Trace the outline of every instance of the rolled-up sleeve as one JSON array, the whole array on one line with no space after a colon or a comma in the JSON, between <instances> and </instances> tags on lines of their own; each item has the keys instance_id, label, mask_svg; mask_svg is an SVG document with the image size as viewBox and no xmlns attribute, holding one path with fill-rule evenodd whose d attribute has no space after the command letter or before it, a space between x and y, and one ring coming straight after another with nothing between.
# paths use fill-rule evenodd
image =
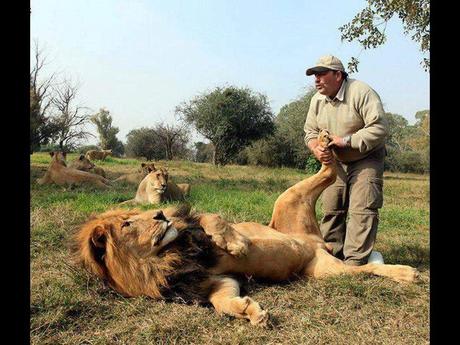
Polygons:
<instances>
[{"instance_id":1,"label":"rolled-up sleeve","mask_svg":"<svg viewBox=\"0 0 460 345\"><path fill-rule=\"evenodd\" d=\"M365 124L363 128L354 133L351 138L351 147L358 150L362 153L368 152L383 143L388 134L388 126L384 115L384 111L382 103L377 93L371 89L364 96L361 100L358 108Z\"/></svg>"}]
</instances>

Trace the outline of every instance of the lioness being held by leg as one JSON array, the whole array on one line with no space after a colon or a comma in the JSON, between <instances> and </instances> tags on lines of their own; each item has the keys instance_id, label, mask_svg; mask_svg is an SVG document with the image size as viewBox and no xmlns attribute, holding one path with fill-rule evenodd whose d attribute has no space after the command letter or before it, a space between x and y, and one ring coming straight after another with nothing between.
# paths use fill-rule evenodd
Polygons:
<instances>
[{"instance_id":1,"label":"lioness being held by leg","mask_svg":"<svg viewBox=\"0 0 460 345\"><path fill-rule=\"evenodd\" d=\"M251 324L265 326L268 319L268 313L255 301L248 296L240 297L239 283L231 276L241 274L277 281L298 278L321 278L333 275L367 273L388 277L399 282L413 282L418 272L413 267L402 265L368 264L361 266L349 266L329 253L321 236L316 233L315 209L308 203L296 203L293 196L291 205L295 208L294 213L307 212L315 227L301 218L291 218L292 212L278 212L277 208L282 202L276 203L271 225L292 223L293 233L288 227L282 228L283 232L271 227L252 222L229 224L217 214L190 214L190 207L169 208L162 210L116 210L103 213L84 224L76 235L74 252L78 261L90 271L106 281L113 289L126 296L149 296L156 299L164 299L203 302L210 302L218 312L249 320ZM315 193L326 187L335 177L333 171L322 168L318 173L302 181L302 185L312 191L313 206ZM298 198L306 197L299 193Z\"/></svg>"},{"instance_id":2,"label":"lioness being held by leg","mask_svg":"<svg viewBox=\"0 0 460 345\"><path fill-rule=\"evenodd\" d=\"M148 175L140 182L134 199L123 202L123 204L140 203L158 204L165 201L178 201L185 200L185 196L189 195L190 188L190 184L176 184L169 180L169 176L168 171L164 168L156 169L154 166Z\"/></svg>"},{"instance_id":3,"label":"lioness being held by leg","mask_svg":"<svg viewBox=\"0 0 460 345\"><path fill-rule=\"evenodd\" d=\"M70 186L75 184L88 183L94 184L96 186L102 188L108 188L110 185L110 181L103 177L98 175L68 167L65 160L66 158L66 152L51 152L49 153L52 158L48 169L43 177L37 180L37 183L41 185L54 183L60 185L66 185Z\"/></svg>"}]
</instances>

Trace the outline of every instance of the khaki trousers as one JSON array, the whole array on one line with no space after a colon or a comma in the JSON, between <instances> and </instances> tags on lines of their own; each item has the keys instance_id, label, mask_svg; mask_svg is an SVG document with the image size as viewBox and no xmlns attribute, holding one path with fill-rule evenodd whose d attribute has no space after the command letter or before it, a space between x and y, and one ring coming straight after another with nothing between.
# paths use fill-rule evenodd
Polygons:
<instances>
[{"instance_id":1,"label":"khaki trousers","mask_svg":"<svg viewBox=\"0 0 460 345\"><path fill-rule=\"evenodd\" d=\"M321 197L324 211L324 216L320 223L320 227L324 240L332 245L334 255L350 265L360 265L365 264L373 248L376 237L379 219L378 210L383 204L383 172L385 152L383 149L372 153L364 159L346 164L337 162L338 172L336 182L324 190Z\"/></svg>"}]
</instances>

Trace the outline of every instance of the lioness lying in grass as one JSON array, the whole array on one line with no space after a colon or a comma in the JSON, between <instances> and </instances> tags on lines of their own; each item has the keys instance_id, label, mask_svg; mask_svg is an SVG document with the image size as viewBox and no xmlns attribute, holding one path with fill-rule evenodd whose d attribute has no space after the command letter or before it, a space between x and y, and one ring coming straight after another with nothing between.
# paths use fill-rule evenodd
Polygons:
<instances>
[{"instance_id":1,"label":"lioness lying in grass","mask_svg":"<svg viewBox=\"0 0 460 345\"><path fill-rule=\"evenodd\" d=\"M50 156L52 157L49 167L45 174L42 178L37 179L37 183L41 185L44 184L50 184L54 183L60 185L65 185L70 186L83 183L89 183L101 188L108 188L110 185L110 181L100 175L78 170L74 168L67 167L66 160L66 152L50 152Z\"/></svg>"},{"instance_id":2,"label":"lioness lying in grass","mask_svg":"<svg viewBox=\"0 0 460 345\"><path fill-rule=\"evenodd\" d=\"M153 168L140 183L137 190L135 197L136 198L125 201L124 204L148 203L153 204L158 204L165 201L178 201L185 200L185 196L189 195L190 189L190 184L176 184L169 180L169 172L164 168L158 168L153 167Z\"/></svg>"}]
</instances>

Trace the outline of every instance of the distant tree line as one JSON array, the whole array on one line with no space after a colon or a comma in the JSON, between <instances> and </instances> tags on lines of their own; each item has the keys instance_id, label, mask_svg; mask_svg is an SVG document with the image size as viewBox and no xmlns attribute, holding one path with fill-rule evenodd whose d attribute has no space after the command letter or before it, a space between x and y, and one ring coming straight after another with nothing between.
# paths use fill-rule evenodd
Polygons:
<instances>
[{"instance_id":1,"label":"distant tree line","mask_svg":"<svg viewBox=\"0 0 460 345\"><path fill-rule=\"evenodd\" d=\"M177 124L154 123L151 127L144 127L131 130L126 137L126 145L118 139L119 128L113 126L110 111L102 107L97 113L91 114L88 109L74 104L78 87L66 80L57 83L55 74L45 79L38 78L46 61L36 45L34 54L35 64L30 73L30 93L31 153L35 151L59 150L85 152L90 149L112 149L114 156L140 157L150 160L163 160L180 159L201 162L210 162L216 165L234 164L276 167L282 166L303 169L313 173L321 166L304 144L304 125L311 99L317 90L312 88L288 104L284 105L275 117L265 96L248 88L240 88L233 86L217 87L177 106L174 113L180 118ZM385 161L385 169L391 171L423 173L429 172L429 110L423 110L416 113L416 123L411 126L401 114L385 113L389 126L389 135L386 146L388 154ZM89 124L95 125L99 136L98 145L88 145L82 141L93 135L84 128ZM210 142L189 142L192 127Z\"/></svg>"}]
</instances>

